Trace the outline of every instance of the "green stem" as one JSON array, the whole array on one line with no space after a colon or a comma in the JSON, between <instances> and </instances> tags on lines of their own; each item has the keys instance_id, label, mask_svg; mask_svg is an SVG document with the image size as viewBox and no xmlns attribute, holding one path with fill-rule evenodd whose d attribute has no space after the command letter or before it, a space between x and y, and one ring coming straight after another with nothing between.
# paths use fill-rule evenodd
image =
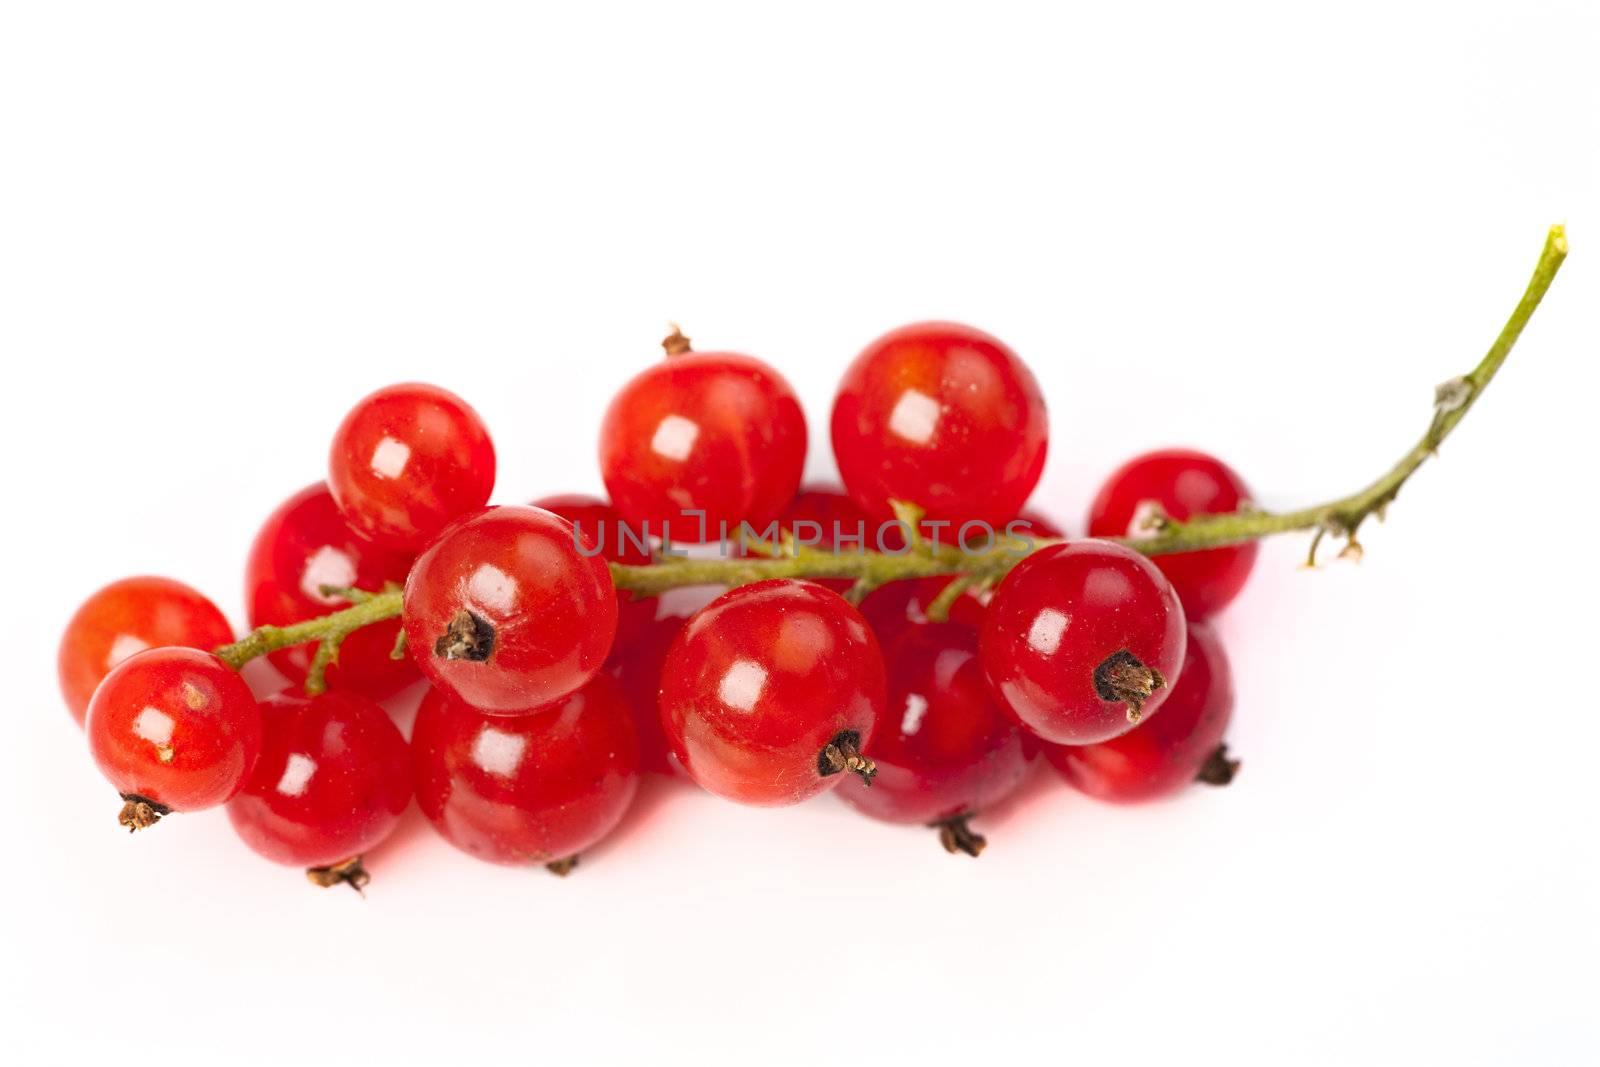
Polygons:
<instances>
[{"instance_id":1,"label":"green stem","mask_svg":"<svg viewBox=\"0 0 1600 1067\"><path fill-rule=\"evenodd\" d=\"M238 641L215 649L215 654L236 670L251 659L281 649L315 641L319 647L305 685L306 692L314 694L323 690L325 669L336 661L338 647L344 638L363 627L401 615L403 599L399 589L370 594L348 608L288 626L265 626L258 628Z\"/></svg>"},{"instance_id":2,"label":"green stem","mask_svg":"<svg viewBox=\"0 0 1600 1067\"><path fill-rule=\"evenodd\" d=\"M1149 536L1116 539L1145 554L1156 555L1220 547L1293 531L1312 530L1312 562L1321 539L1329 533L1347 539L1346 553L1359 553L1358 529L1369 516L1382 513L1406 482L1451 433L1497 373L1553 281L1568 252L1563 227L1552 227L1525 293L1487 354L1471 371L1438 387L1433 417L1423 437L1377 480L1352 495L1294 511L1277 513L1249 510L1177 521L1157 516ZM835 554L785 542L767 558L712 559L664 558L648 566L610 565L615 586L648 598L678 587L701 585L735 586L773 578L852 578L861 593L897 580L951 574L964 575L969 586L995 582L1030 552L1053 541L1001 537L991 551L967 554L947 545L935 550L913 535L913 546L899 554L867 551ZM322 671L336 658L339 643L354 630L401 614L401 592L389 591L348 596L357 603L346 609L287 627L263 627L215 652L236 669L254 657L299 643L321 642L306 688L320 687ZM895 513L916 534L916 509L900 503Z\"/></svg>"}]
</instances>

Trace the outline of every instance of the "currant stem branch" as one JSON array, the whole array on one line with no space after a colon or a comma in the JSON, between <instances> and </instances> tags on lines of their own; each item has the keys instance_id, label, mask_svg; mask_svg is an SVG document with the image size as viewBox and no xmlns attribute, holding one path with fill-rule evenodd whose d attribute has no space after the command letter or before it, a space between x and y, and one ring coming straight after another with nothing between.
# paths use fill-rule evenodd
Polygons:
<instances>
[{"instance_id":1,"label":"currant stem branch","mask_svg":"<svg viewBox=\"0 0 1600 1067\"><path fill-rule=\"evenodd\" d=\"M1149 536L1115 539L1149 556L1228 546L1286 532L1314 530L1314 544L1328 533L1348 539L1347 551L1359 552L1356 531L1369 516L1382 513L1407 481L1451 433L1497 373L1560 270L1568 249L1563 227L1552 226L1526 291L1485 356L1473 370L1438 387L1433 416L1425 434L1392 468L1364 489L1345 497L1293 511L1277 513L1246 510L1179 521L1164 518ZM682 585L711 584L737 585L769 578L849 577L871 587L896 580L945 574L967 574L974 583L999 579L1026 554L1015 539L1004 539L986 553L913 551L897 556L874 552L834 557L823 553L757 561L676 559L672 568L612 565L617 586L651 596Z\"/></svg>"},{"instance_id":2,"label":"currant stem branch","mask_svg":"<svg viewBox=\"0 0 1600 1067\"><path fill-rule=\"evenodd\" d=\"M399 616L402 610L402 593L397 588L368 594L348 608L285 627L265 626L258 628L238 641L215 649L215 654L236 670L253 658L281 649L317 641L319 646L304 686L307 693L313 695L324 690L326 668L336 662L339 644L351 633L366 626Z\"/></svg>"},{"instance_id":3,"label":"currant stem branch","mask_svg":"<svg viewBox=\"0 0 1600 1067\"><path fill-rule=\"evenodd\" d=\"M1562 226L1553 226L1523 296L1487 353L1471 371L1438 387L1432 419L1423 437L1377 480L1350 496L1292 511L1276 513L1249 510L1177 521L1163 517L1148 536L1116 539L1143 554L1157 555L1222 547L1293 531L1313 530L1311 556L1327 534L1346 538L1345 553L1360 553L1357 531L1368 516L1381 515L1405 484L1459 424L1500 369L1560 269L1569 249ZM901 552L832 553L786 541L761 558L691 559L672 555L649 565L610 565L615 587L648 598L679 587L702 585L736 586L773 578L851 578L863 593L892 581L942 575L961 575L966 587L994 584L1031 551L1055 541L1001 537L989 551L971 553L926 543L920 536L915 507L897 503L896 515L910 532L909 545ZM217 655L236 669L258 655L313 641L320 642L306 689L322 685L322 673L336 658L339 643L355 629L401 615L403 598L397 589L378 592L338 591L353 602L350 608L286 627L263 626L237 642L215 649ZM938 606L947 610L955 595Z\"/></svg>"}]
</instances>

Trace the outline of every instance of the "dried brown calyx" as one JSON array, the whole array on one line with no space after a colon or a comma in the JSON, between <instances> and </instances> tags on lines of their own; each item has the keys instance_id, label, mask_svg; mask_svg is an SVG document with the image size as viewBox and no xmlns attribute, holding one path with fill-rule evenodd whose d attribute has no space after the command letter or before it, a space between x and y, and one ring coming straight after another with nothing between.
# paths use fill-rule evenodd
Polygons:
<instances>
[{"instance_id":1,"label":"dried brown calyx","mask_svg":"<svg viewBox=\"0 0 1600 1067\"><path fill-rule=\"evenodd\" d=\"M1145 703L1155 691L1165 687L1166 681L1159 671L1147 666L1129 651L1124 649L1111 654L1093 670L1094 689L1103 701L1126 703L1128 722L1137 724L1140 720Z\"/></svg>"},{"instance_id":2,"label":"dried brown calyx","mask_svg":"<svg viewBox=\"0 0 1600 1067\"><path fill-rule=\"evenodd\" d=\"M1230 784L1241 767L1241 760L1227 758L1227 744L1222 743L1211 753L1196 775L1196 780L1209 785L1222 786Z\"/></svg>"},{"instance_id":3,"label":"dried brown calyx","mask_svg":"<svg viewBox=\"0 0 1600 1067\"><path fill-rule=\"evenodd\" d=\"M436 656L449 660L461 660L480 662L487 660L494 650L496 634L493 624L470 610L462 609L453 616L445 632L436 639L434 649Z\"/></svg>"},{"instance_id":4,"label":"dried brown calyx","mask_svg":"<svg viewBox=\"0 0 1600 1067\"><path fill-rule=\"evenodd\" d=\"M972 817L970 812L931 825L938 831L939 840L946 852L953 854L964 854L975 858L980 855L986 846L986 838L971 829L968 820Z\"/></svg>"},{"instance_id":5,"label":"dried brown calyx","mask_svg":"<svg viewBox=\"0 0 1600 1067\"><path fill-rule=\"evenodd\" d=\"M860 734L854 731L844 731L835 737L818 755L818 773L824 777L847 771L854 773L869 787L877 771L876 764L859 752Z\"/></svg>"},{"instance_id":6,"label":"dried brown calyx","mask_svg":"<svg viewBox=\"0 0 1600 1067\"><path fill-rule=\"evenodd\" d=\"M347 885L359 894L364 896L364 887L371 881L371 875L364 869L362 857L358 855L342 862L324 867L313 867L306 870L307 879L317 887L326 888L342 884Z\"/></svg>"},{"instance_id":7,"label":"dried brown calyx","mask_svg":"<svg viewBox=\"0 0 1600 1067\"><path fill-rule=\"evenodd\" d=\"M119 825L127 828L131 833L153 825L162 817L171 813L171 808L137 794L122 794L123 804L118 817Z\"/></svg>"}]
</instances>

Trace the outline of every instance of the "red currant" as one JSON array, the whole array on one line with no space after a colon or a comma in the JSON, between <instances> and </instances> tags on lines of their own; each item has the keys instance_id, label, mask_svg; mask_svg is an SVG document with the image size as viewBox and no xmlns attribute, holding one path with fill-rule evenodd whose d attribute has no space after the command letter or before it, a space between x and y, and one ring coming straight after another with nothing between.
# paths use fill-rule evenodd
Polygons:
<instances>
[{"instance_id":1,"label":"red currant","mask_svg":"<svg viewBox=\"0 0 1600 1067\"><path fill-rule=\"evenodd\" d=\"M567 494L547 497L534 501L532 506L544 509L572 523L577 533L607 561L627 565L648 565L653 561L644 530L628 530L620 513L600 499L580 494ZM649 625L655 614L654 604L647 600L636 599L631 592L617 590L618 623L614 647L630 643Z\"/></svg>"},{"instance_id":2,"label":"red currant","mask_svg":"<svg viewBox=\"0 0 1600 1067\"><path fill-rule=\"evenodd\" d=\"M576 530L600 556L608 561L629 565L647 565L653 561L644 531L632 527L624 534L626 523L620 512L601 499L583 494L562 494L549 496L532 502L531 506L551 512L573 524Z\"/></svg>"},{"instance_id":3,"label":"red currant","mask_svg":"<svg viewBox=\"0 0 1600 1067\"><path fill-rule=\"evenodd\" d=\"M119 821L131 830L148 826L166 813L195 811L220 805L239 792L256 762L262 743L261 715L251 691L238 674L211 653L171 646L139 653L115 667L96 690L88 711L85 731L96 765L126 801Z\"/></svg>"},{"instance_id":4,"label":"red currant","mask_svg":"<svg viewBox=\"0 0 1600 1067\"><path fill-rule=\"evenodd\" d=\"M1197 779L1213 784L1227 784L1239 765L1228 758L1221 742L1233 710L1234 691L1228 662L1220 641L1206 626L1190 625L1184 663L1159 714L1119 737L1104 742L1079 746L1046 746L1047 757L1067 781L1088 794L1108 801L1127 802L1145 800L1176 792Z\"/></svg>"},{"instance_id":5,"label":"red currant","mask_svg":"<svg viewBox=\"0 0 1600 1067\"><path fill-rule=\"evenodd\" d=\"M592 847L616 827L634 797L639 781L639 751L634 722L622 693L610 678L602 675L566 699L534 713L514 717L487 715L440 691L430 690L419 709L412 740L418 805L450 844L480 859L505 864L545 863L564 874L577 854Z\"/></svg>"},{"instance_id":6,"label":"red currant","mask_svg":"<svg viewBox=\"0 0 1600 1067\"><path fill-rule=\"evenodd\" d=\"M69 711L81 726L94 691L113 668L136 653L157 647L184 646L207 650L233 641L233 632L222 612L206 597L185 584L161 577L133 577L114 582L91 595L76 611L64 631L58 650L58 674L60 687Z\"/></svg>"},{"instance_id":7,"label":"red currant","mask_svg":"<svg viewBox=\"0 0 1600 1067\"><path fill-rule=\"evenodd\" d=\"M671 756L658 708L662 670L674 641L691 616L722 592L721 587L706 586L674 589L660 596L640 601L637 608L650 609L650 616L634 629L629 640L616 642L604 668L620 685L633 709L639 730L642 769L647 772L671 775L681 773L681 768Z\"/></svg>"},{"instance_id":8,"label":"red currant","mask_svg":"<svg viewBox=\"0 0 1600 1067\"><path fill-rule=\"evenodd\" d=\"M1164 516L1179 521L1202 515L1230 513L1250 504L1250 492L1239 475L1221 461L1205 453L1171 448L1138 456L1119 469L1103 484L1090 511L1089 534L1101 537L1147 537L1155 532L1152 521ZM1238 595L1248 578L1259 550L1256 541L1238 545L1155 557L1153 561L1174 586L1190 619L1200 619L1218 612Z\"/></svg>"},{"instance_id":9,"label":"red currant","mask_svg":"<svg viewBox=\"0 0 1600 1067\"><path fill-rule=\"evenodd\" d=\"M377 591L390 583L403 583L411 563L411 555L385 549L357 535L344 520L325 484L317 483L292 496L267 519L253 542L245 571L250 626L285 626L347 607L349 601L320 592L323 585ZM357 629L342 641L337 662L326 671L329 687L350 689L379 700L388 697L419 677L410 659L391 657L401 625L398 619ZM294 684L304 683L315 649L314 643L276 650L268 658Z\"/></svg>"},{"instance_id":10,"label":"red currant","mask_svg":"<svg viewBox=\"0 0 1600 1067\"><path fill-rule=\"evenodd\" d=\"M887 821L938 826L946 850L978 855L985 841L966 827L965 819L1008 797L1024 781L1036 749L1014 722L1000 711L989 693L978 654L978 634L968 626L948 623L911 627L884 648L888 679L887 714L875 734L869 752L878 769L870 789L847 789L838 793L848 804L870 816Z\"/></svg>"},{"instance_id":11,"label":"red currant","mask_svg":"<svg viewBox=\"0 0 1600 1067\"><path fill-rule=\"evenodd\" d=\"M870 781L872 764L859 753L869 742L885 701L885 674L878 645L861 615L836 593L810 582L770 580L730 590L693 617L674 643L662 673L660 707L663 725L674 753L692 778L710 792L745 804L791 805L832 787L847 769Z\"/></svg>"},{"instance_id":12,"label":"red currant","mask_svg":"<svg viewBox=\"0 0 1600 1067\"><path fill-rule=\"evenodd\" d=\"M643 371L622 388L605 413L600 440L601 472L614 506L631 522L680 543L717 539L724 523L732 535L743 520L762 530L794 496L803 470L807 440L804 415L790 384L768 365L742 354L682 352ZM703 520L686 512L703 511Z\"/></svg>"},{"instance_id":13,"label":"red currant","mask_svg":"<svg viewBox=\"0 0 1600 1067\"><path fill-rule=\"evenodd\" d=\"M1048 433L1045 404L1035 379L1018 357L1000 341L973 328L950 323L920 323L895 330L869 345L846 371L833 406L832 444L845 486L859 505L877 519L891 516L890 500L908 501L925 509L929 518L954 523L985 522L998 529L1015 516L1037 483L1044 464Z\"/></svg>"},{"instance_id":14,"label":"red currant","mask_svg":"<svg viewBox=\"0 0 1600 1067\"><path fill-rule=\"evenodd\" d=\"M344 881L359 889L367 878L358 857L389 836L412 798L411 749L386 712L370 699L354 692L330 691L312 698L292 689L261 702L263 735L261 754L242 792L227 803L228 815L236 831L250 848L273 862L310 868L312 880L324 885Z\"/></svg>"},{"instance_id":15,"label":"red currant","mask_svg":"<svg viewBox=\"0 0 1600 1067\"><path fill-rule=\"evenodd\" d=\"M559 700L580 688L600 670L617 626L617 601L605 559L580 553L572 524L545 510L523 506L494 507L456 523L417 558L405 585L403 619L411 653L432 682L486 712L520 712Z\"/></svg>"},{"instance_id":16,"label":"red currant","mask_svg":"<svg viewBox=\"0 0 1600 1067\"><path fill-rule=\"evenodd\" d=\"M1121 545L1095 539L1047 545L1016 565L994 593L980 637L985 670L1000 700L1036 735L1053 743L1084 744L1107 740L1128 731L1142 716L1156 712L1184 659L1185 615L1172 586L1147 558Z\"/></svg>"},{"instance_id":17,"label":"red currant","mask_svg":"<svg viewBox=\"0 0 1600 1067\"><path fill-rule=\"evenodd\" d=\"M335 433L330 453L328 484L339 508L352 527L366 537L394 550L417 552L454 519L485 505L494 486L496 461L489 433L477 413L460 398L436 386L412 383L389 386L366 397L353 408Z\"/></svg>"}]
</instances>

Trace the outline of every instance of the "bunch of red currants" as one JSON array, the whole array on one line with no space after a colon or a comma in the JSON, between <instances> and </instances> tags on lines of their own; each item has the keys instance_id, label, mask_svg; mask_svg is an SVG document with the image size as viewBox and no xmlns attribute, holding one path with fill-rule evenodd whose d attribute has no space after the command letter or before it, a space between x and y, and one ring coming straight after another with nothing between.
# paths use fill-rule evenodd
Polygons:
<instances>
[{"instance_id":1,"label":"bunch of red currants","mask_svg":"<svg viewBox=\"0 0 1600 1067\"><path fill-rule=\"evenodd\" d=\"M211 600L171 579L131 577L96 592L74 615L60 644L59 675L68 707L85 725L92 758L122 797L121 824L137 830L168 814L224 805L242 840L271 861L306 867L317 884L365 883L361 857L392 832L412 798L448 842L484 860L567 870L622 819L645 771L685 775L713 794L750 805L790 805L839 786L844 801L874 819L934 826L947 850L977 855L985 843L966 821L1017 791L1041 752L1069 783L1102 799L1130 802L1233 776L1222 740L1235 700L1226 656L1202 623L1238 595L1255 560L1253 543L1149 558L1127 545L1171 521L1247 508L1249 492L1231 468L1199 451L1161 451L1136 458L1112 475L1093 502L1085 539L1071 539L1025 506L1046 461L1047 408L1033 375L1004 343L969 326L924 322L874 341L845 372L832 408L831 437L844 491L800 487L808 439L803 411L791 387L772 367L742 354L698 352L675 330L662 360L624 385L604 417L598 454L610 502L575 495L490 507L496 453L480 416L457 396L431 385L392 385L359 401L334 434L327 479L289 498L261 527L245 568L251 634L239 641ZM259 700L238 673L241 662L264 653L292 686ZM428 682L409 743L381 704L419 680ZM710 601L639 594L709 582L733 587ZM914 578L894 566L908 556L924 562Z\"/></svg>"}]
</instances>

